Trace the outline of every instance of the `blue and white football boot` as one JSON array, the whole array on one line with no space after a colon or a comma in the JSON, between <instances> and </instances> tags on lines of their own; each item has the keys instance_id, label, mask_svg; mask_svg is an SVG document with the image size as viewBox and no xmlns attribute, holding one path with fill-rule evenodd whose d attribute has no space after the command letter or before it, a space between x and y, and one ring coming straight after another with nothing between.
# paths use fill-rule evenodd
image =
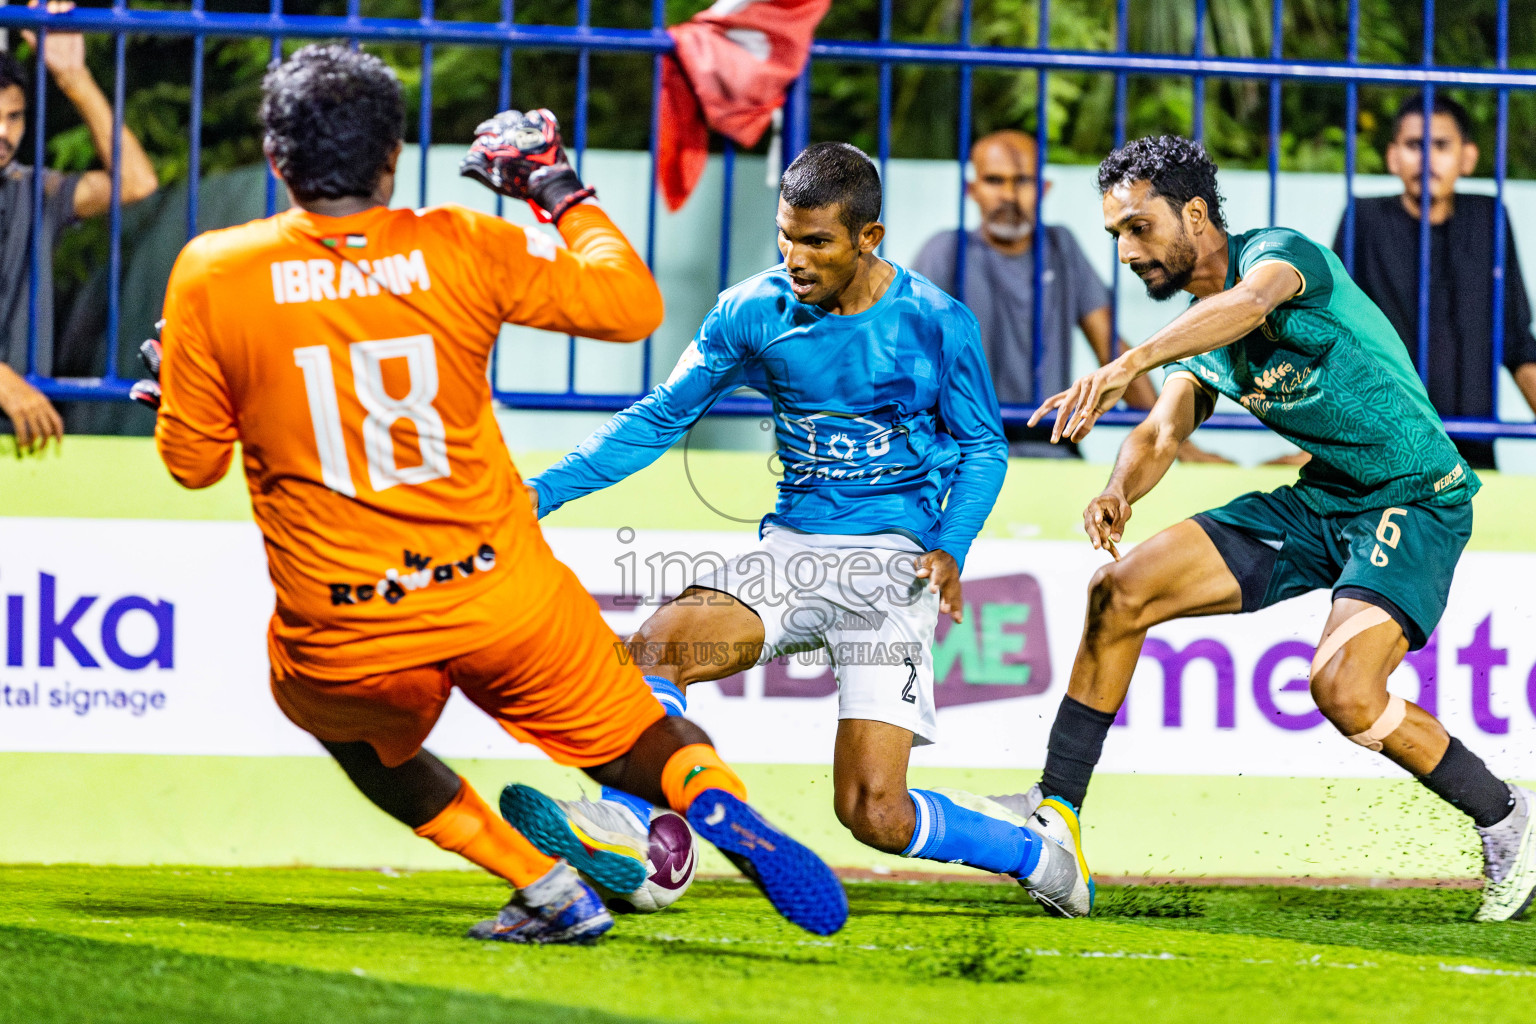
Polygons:
<instances>
[{"instance_id":1,"label":"blue and white football boot","mask_svg":"<svg viewBox=\"0 0 1536 1024\"><path fill-rule=\"evenodd\" d=\"M1087 917L1091 912L1096 894L1095 885L1081 851L1080 827L1076 810L1063 800L1053 797L1040 801L1025 826L1045 839L1036 868L1026 876L1019 877L1018 881L1050 915L1060 917Z\"/></svg>"},{"instance_id":2,"label":"blue and white football boot","mask_svg":"<svg viewBox=\"0 0 1536 1024\"><path fill-rule=\"evenodd\" d=\"M495 918L479 922L468 931L469 938L524 944L591 944L614 926L613 918L595 891L580 878L568 863L560 861L543 877L515 893Z\"/></svg>"},{"instance_id":3,"label":"blue and white football boot","mask_svg":"<svg viewBox=\"0 0 1536 1024\"><path fill-rule=\"evenodd\" d=\"M817 935L830 935L842 928L848 916L848 901L841 883L819 856L778 829L742 800L720 789L709 789L700 794L688 809L687 819L697 834L713 844L762 890L776 910L791 922Z\"/></svg>"}]
</instances>

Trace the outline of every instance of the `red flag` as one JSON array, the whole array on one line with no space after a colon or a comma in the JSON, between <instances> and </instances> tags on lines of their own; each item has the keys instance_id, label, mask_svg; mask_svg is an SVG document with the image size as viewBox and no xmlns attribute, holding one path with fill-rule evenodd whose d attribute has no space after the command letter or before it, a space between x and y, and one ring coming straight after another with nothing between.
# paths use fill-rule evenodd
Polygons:
<instances>
[{"instance_id":1,"label":"red flag","mask_svg":"<svg viewBox=\"0 0 1536 1024\"><path fill-rule=\"evenodd\" d=\"M784 98L785 91L805 66L816 27L829 9L831 0L718 0L711 8L668 30L675 42L675 56L664 57L658 147L658 176L669 210L680 209L702 175L707 159L708 128L720 132L744 148L756 145Z\"/></svg>"}]
</instances>

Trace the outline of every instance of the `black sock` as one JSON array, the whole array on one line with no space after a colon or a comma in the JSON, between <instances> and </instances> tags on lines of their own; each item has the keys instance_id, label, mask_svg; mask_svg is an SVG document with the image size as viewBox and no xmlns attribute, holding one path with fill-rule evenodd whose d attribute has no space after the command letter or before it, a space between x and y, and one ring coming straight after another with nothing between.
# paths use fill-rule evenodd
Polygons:
<instances>
[{"instance_id":1,"label":"black sock","mask_svg":"<svg viewBox=\"0 0 1536 1024\"><path fill-rule=\"evenodd\" d=\"M1068 696L1064 696L1050 734L1047 757L1041 783L1042 792L1045 797L1060 797L1080 810L1093 772L1100 757L1105 737L1115 718L1115 714L1096 710Z\"/></svg>"},{"instance_id":2,"label":"black sock","mask_svg":"<svg viewBox=\"0 0 1536 1024\"><path fill-rule=\"evenodd\" d=\"M1453 736L1446 751L1438 765L1426 775L1419 777L1419 781L1437 795L1470 816L1478 828L1486 828L1504 819L1516 805L1514 795L1508 785L1493 775L1482 760Z\"/></svg>"}]
</instances>

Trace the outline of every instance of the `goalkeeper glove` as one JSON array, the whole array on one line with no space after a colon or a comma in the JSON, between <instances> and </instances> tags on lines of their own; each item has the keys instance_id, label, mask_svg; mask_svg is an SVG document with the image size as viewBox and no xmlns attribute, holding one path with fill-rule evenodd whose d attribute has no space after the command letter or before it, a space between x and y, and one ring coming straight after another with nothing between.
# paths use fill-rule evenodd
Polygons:
<instances>
[{"instance_id":1,"label":"goalkeeper glove","mask_svg":"<svg viewBox=\"0 0 1536 1024\"><path fill-rule=\"evenodd\" d=\"M161 401L161 390L159 378L162 355L161 342L154 338L144 340L139 349L139 358L151 374L151 379L138 380L130 389L130 399L146 405L158 412ZM163 327L164 319L156 323L157 334Z\"/></svg>"},{"instance_id":2,"label":"goalkeeper glove","mask_svg":"<svg viewBox=\"0 0 1536 1024\"><path fill-rule=\"evenodd\" d=\"M494 191L511 198L526 200L541 223L557 222L565 212L584 199L595 195L595 190L583 184L566 158L555 116L545 108L526 112L505 110L476 127L476 139L460 166L460 175L478 180Z\"/></svg>"}]
</instances>

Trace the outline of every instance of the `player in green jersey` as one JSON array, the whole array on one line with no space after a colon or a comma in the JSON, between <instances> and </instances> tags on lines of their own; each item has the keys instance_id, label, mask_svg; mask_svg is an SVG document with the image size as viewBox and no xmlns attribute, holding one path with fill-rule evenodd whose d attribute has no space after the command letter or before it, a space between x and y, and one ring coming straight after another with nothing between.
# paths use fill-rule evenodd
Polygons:
<instances>
[{"instance_id":1,"label":"player in green jersey","mask_svg":"<svg viewBox=\"0 0 1536 1024\"><path fill-rule=\"evenodd\" d=\"M1472 531L1472 497L1480 483L1449 440L1390 322L1352 281L1332 252L1293 231L1276 227L1229 235L1222 216L1215 166L1199 143L1168 136L1133 141L1101 163L1098 179L1106 228L1117 240L1119 254L1158 300L1185 290L1194 297L1189 309L1147 341L1043 403L1031 423L1056 410L1053 439L1081 440L1135 379L1157 366L1170 366L1162 394L1147 419L1126 438L1106 488L1085 510L1085 529L1093 545L1116 556L1092 578L1083 638L1051 736L1039 794L1080 806L1107 731L1124 699L1149 627L1180 617L1252 611L1309 591L1329 587L1334 600L1311 669L1311 692L1321 712L1347 738L1386 756L1472 818L1484 845L1486 886L1478 920L1508 920L1524 912L1536 890L1536 794L1500 781L1429 712L1386 691L1387 678L1409 650L1424 646L1444 611L1455 564ZM1295 485L1245 495L1160 532L1120 559L1116 548L1135 503L1162 479L1180 445L1212 412L1217 395L1227 395L1311 456Z\"/></svg>"}]
</instances>

